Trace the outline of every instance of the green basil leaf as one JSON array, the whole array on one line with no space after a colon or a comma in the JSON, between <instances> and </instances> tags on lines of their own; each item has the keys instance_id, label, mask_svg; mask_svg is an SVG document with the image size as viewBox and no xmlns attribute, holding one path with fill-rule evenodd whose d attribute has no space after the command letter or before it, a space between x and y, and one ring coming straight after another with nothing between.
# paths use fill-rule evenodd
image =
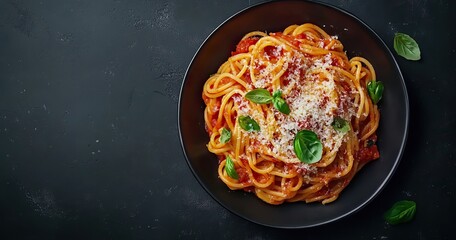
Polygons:
<instances>
[{"instance_id":1,"label":"green basil leaf","mask_svg":"<svg viewBox=\"0 0 456 240\"><path fill-rule=\"evenodd\" d=\"M317 134L309 130L300 130L296 135L294 141L294 151L296 155L300 161L309 164L317 162L322 158L323 146L318 138Z\"/></svg>"},{"instance_id":2,"label":"green basil leaf","mask_svg":"<svg viewBox=\"0 0 456 240\"><path fill-rule=\"evenodd\" d=\"M406 34L402 33L396 33L394 39L394 48L397 54L407 59L408 60L420 60L421 56L420 48L419 47L417 43L413 38Z\"/></svg>"},{"instance_id":3,"label":"green basil leaf","mask_svg":"<svg viewBox=\"0 0 456 240\"><path fill-rule=\"evenodd\" d=\"M234 162L231 160L230 156L227 156L225 165L225 169L229 177L230 177L237 180L239 177L235 169Z\"/></svg>"},{"instance_id":4,"label":"green basil leaf","mask_svg":"<svg viewBox=\"0 0 456 240\"><path fill-rule=\"evenodd\" d=\"M375 143L375 141L371 139L368 139L366 143L365 142L365 147L369 147L368 148L374 145Z\"/></svg>"},{"instance_id":5,"label":"green basil leaf","mask_svg":"<svg viewBox=\"0 0 456 240\"><path fill-rule=\"evenodd\" d=\"M274 92L272 96L274 98L281 98L282 94L283 93L279 90L278 90Z\"/></svg>"},{"instance_id":6,"label":"green basil leaf","mask_svg":"<svg viewBox=\"0 0 456 240\"><path fill-rule=\"evenodd\" d=\"M265 89L254 89L245 94L245 98L255 103L262 104L266 104L271 103L272 99L272 97L269 91Z\"/></svg>"},{"instance_id":7,"label":"green basil leaf","mask_svg":"<svg viewBox=\"0 0 456 240\"><path fill-rule=\"evenodd\" d=\"M231 137L231 132L225 128L222 128L220 139L221 144L222 143L226 143L230 141Z\"/></svg>"},{"instance_id":8,"label":"green basil leaf","mask_svg":"<svg viewBox=\"0 0 456 240\"><path fill-rule=\"evenodd\" d=\"M343 133L345 133L349 131L350 130L350 126L349 122L342 118L338 116L336 116L333 121L332 124L333 128L337 131Z\"/></svg>"},{"instance_id":9,"label":"green basil leaf","mask_svg":"<svg viewBox=\"0 0 456 240\"><path fill-rule=\"evenodd\" d=\"M384 215L384 219L390 224L394 224L393 225L407 222L413 219L414 216L416 211L416 203L413 201L404 200L396 202Z\"/></svg>"},{"instance_id":10,"label":"green basil leaf","mask_svg":"<svg viewBox=\"0 0 456 240\"><path fill-rule=\"evenodd\" d=\"M241 128L245 130L250 132L255 131L260 131L260 127L256 121L250 117L248 116L239 116L238 119L238 123L239 123Z\"/></svg>"},{"instance_id":11,"label":"green basil leaf","mask_svg":"<svg viewBox=\"0 0 456 240\"><path fill-rule=\"evenodd\" d=\"M384 86L382 82L380 81L370 81L367 85L368 92L374 104L377 104L380 100L382 97L383 92L384 90Z\"/></svg>"},{"instance_id":12,"label":"green basil leaf","mask_svg":"<svg viewBox=\"0 0 456 240\"><path fill-rule=\"evenodd\" d=\"M289 106L286 102L281 96L282 95L280 90L275 92L274 92L272 100L273 104L274 107L281 112L287 115L291 112Z\"/></svg>"}]
</instances>

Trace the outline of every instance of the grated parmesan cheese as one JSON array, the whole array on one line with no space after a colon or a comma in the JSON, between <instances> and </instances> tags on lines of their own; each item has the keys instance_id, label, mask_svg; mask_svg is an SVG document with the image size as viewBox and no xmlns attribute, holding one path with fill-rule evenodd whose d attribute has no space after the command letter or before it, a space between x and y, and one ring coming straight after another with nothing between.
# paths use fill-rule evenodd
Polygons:
<instances>
[{"instance_id":1,"label":"grated parmesan cheese","mask_svg":"<svg viewBox=\"0 0 456 240\"><path fill-rule=\"evenodd\" d=\"M351 96L357 93L356 91L346 92L338 90L335 80L344 76L336 76L330 67L333 62L331 53L319 57L307 58L301 53L295 50L288 52L280 45L271 53L277 57L282 57L285 61L283 67L290 70L286 78L288 84L281 86L282 96L289 105L291 112L288 116L273 108L273 116L264 116L263 111L257 111L253 104L241 96L232 96L238 108L238 115L250 115L260 126L261 130L255 133L246 133L261 144L270 148L270 154L276 157L280 157L288 163L294 163L307 174L316 173L317 169L315 166L303 163L297 158L294 152L293 141L298 131L305 129L311 130L317 134L325 149L338 149L346 139L344 133L338 132L331 126L335 116L341 116L345 119L350 119L356 115L356 107L352 100ZM265 62L256 58L250 67L262 66L255 80L247 91L257 88L270 88L275 74L279 71L276 63ZM249 146L248 150L252 150L253 146ZM331 37L338 40L337 36Z\"/></svg>"}]
</instances>

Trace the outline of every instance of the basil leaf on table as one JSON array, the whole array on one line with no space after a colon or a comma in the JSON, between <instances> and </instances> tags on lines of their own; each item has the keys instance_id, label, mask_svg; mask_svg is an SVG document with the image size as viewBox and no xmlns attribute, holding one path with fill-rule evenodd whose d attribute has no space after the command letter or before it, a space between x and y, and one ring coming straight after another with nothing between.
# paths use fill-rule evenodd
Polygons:
<instances>
[{"instance_id":1,"label":"basil leaf on table","mask_svg":"<svg viewBox=\"0 0 456 240\"><path fill-rule=\"evenodd\" d=\"M321 159L323 150L323 146L318 138L317 134L309 130L300 130L296 135L294 141L294 151L299 160L302 162L309 164L317 162Z\"/></svg>"},{"instance_id":2,"label":"basil leaf on table","mask_svg":"<svg viewBox=\"0 0 456 240\"><path fill-rule=\"evenodd\" d=\"M394 224L393 225L407 222L413 219L414 216L416 211L416 203L413 201L404 200L396 202L384 215L384 219L390 224Z\"/></svg>"},{"instance_id":3,"label":"basil leaf on table","mask_svg":"<svg viewBox=\"0 0 456 240\"><path fill-rule=\"evenodd\" d=\"M370 81L367 85L368 92L374 104L377 104L380 100L382 97L383 92L384 90L384 86L382 82L373 80L374 81Z\"/></svg>"},{"instance_id":4,"label":"basil leaf on table","mask_svg":"<svg viewBox=\"0 0 456 240\"><path fill-rule=\"evenodd\" d=\"M245 130L250 132L255 131L260 131L260 127L256 121L250 117L248 116L239 116L238 119L238 123L239 123L241 128Z\"/></svg>"},{"instance_id":5,"label":"basil leaf on table","mask_svg":"<svg viewBox=\"0 0 456 240\"><path fill-rule=\"evenodd\" d=\"M348 122L344 119L338 116L336 116L333 121L332 125L335 130L339 132L344 133L348 132L350 130L350 126Z\"/></svg>"},{"instance_id":6,"label":"basil leaf on table","mask_svg":"<svg viewBox=\"0 0 456 240\"><path fill-rule=\"evenodd\" d=\"M230 177L237 180L239 177L235 169L234 163L231 159L230 156L227 156L225 166L226 171L229 177Z\"/></svg>"},{"instance_id":7,"label":"basil leaf on table","mask_svg":"<svg viewBox=\"0 0 456 240\"><path fill-rule=\"evenodd\" d=\"M394 48L397 54L403 57L408 60L420 60L421 56L420 48L419 47L417 43L413 38L406 34L402 33L396 33L394 39Z\"/></svg>"},{"instance_id":8,"label":"basil leaf on table","mask_svg":"<svg viewBox=\"0 0 456 240\"><path fill-rule=\"evenodd\" d=\"M285 100L281 97L282 95L281 91L279 90L275 92L274 93L272 99L273 105L277 110L287 115L291 112L289 107Z\"/></svg>"},{"instance_id":9,"label":"basil leaf on table","mask_svg":"<svg viewBox=\"0 0 456 240\"><path fill-rule=\"evenodd\" d=\"M220 139L221 144L222 143L226 143L230 141L231 137L231 132L225 128L222 128Z\"/></svg>"},{"instance_id":10,"label":"basil leaf on table","mask_svg":"<svg viewBox=\"0 0 456 240\"><path fill-rule=\"evenodd\" d=\"M262 104L266 104L271 103L273 98L268 90L259 88L260 89L256 89L252 90L245 94L245 98L255 103Z\"/></svg>"}]
</instances>

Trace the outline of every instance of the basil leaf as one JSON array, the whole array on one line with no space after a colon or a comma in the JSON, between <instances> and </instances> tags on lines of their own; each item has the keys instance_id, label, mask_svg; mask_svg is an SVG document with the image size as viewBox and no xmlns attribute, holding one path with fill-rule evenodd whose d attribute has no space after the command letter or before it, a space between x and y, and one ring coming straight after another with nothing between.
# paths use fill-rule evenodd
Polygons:
<instances>
[{"instance_id":1,"label":"basil leaf","mask_svg":"<svg viewBox=\"0 0 456 240\"><path fill-rule=\"evenodd\" d=\"M384 215L384 219L390 224L394 224L393 225L407 222L413 219L414 216L416 211L416 203L413 201L404 200L396 202Z\"/></svg>"},{"instance_id":2,"label":"basil leaf","mask_svg":"<svg viewBox=\"0 0 456 240\"><path fill-rule=\"evenodd\" d=\"M365 142L365 146L369 148L370 147L374 145L375 143L375 141L371 139L368 139L366 143Z\"/></svg>"},{"instance_id":3,"label":"basil leaf","mask_svg":"<svg viewBox=\"0 0 456 240\"><path fill-rule=\"evenodd\" d=\"M337 131L343 133L345 133L349 131L350 130L350 126L348 122L344 119L338 116L336 116L333 121L332 124L333 128Z\"/></svg>"},{"instance_id":4,"label":"basil leaf","mask_svg":"<svg viewBox=\"0 0 456 240\"><path fill-rule=\"evenodd\" d=\"M225 169L229 177L230 177L237 180L239 177L235 169L234 162L231 160L230 156L227 156L225 165Z\"/></svg>"},{"instance_id":5,"label":"basil leaf","mask_svg":"<svg viewBox=\"0 0 456 240\"><path fill-rule=\"evenodd\" d=\"M380 100L382 97L383 92L384 90L384 86L382 82L380 81L370 81L367 85L368 92L374 104L377 104Z\"/></svg>"},{"instance_id":6,"label":"basil leaf","mask_svg":"<svg viewBox=\"0 0 456 240\"><path fill-rule=\"evenodd\" d=\"M296 155L300 161L309 164L317 162L321 159L323 150L323 146L318 138L317 134L309 130L300 130L296 135L294 141L294 151Z\"/></svg>"},{"instance_id":7,"label":"basil leaf","mask_svg":"<svg viewBox=\"0 0 456 240\"><path fill-rule=\"evenodd\" d=\"M396 33L394 39L394 48L397 54L407 59L408 60L420 60L421 56L420 57L421 54L420 49L417 43L413 38L406 34L402 33Z\"/></svg>"},{"instance_id":8,"label":"basil leaf","mask_svg":"<svg viewBox=\"0 0 456 240\"><path fill-rule=\"evenodd\" d=\"M272 97L269 91L265 89L254 89L245 94L245 98L255 103L262 104L266 104L271 103L272 99Z\"/></svg>"},{"instance_id":9,"label":"basil leaf","mask_svg":"<svg viewBox=\"0 0 456 240\"><path fill-rule=\"evenodd\" d=\"M281 112L288 115L291 112L289 107L285 100L281 97L282 94L280 90L275 92L274 92L272 100L273 104L273 106Z\"/></svg>"},{"instance_id":10,"label":"basil leaf","mask_svg":"<svg viewBox=\"0 0 456 240\"><path fill-rule=\"evenodd\" d=\"M245 130L250 132L255 131L260 131L260 127L256 121L250 117L248 116L239 116L238 119L238 123L239 123L241 128Z\"/></svg>"},{"instance_id":11,"label":"basil leaf","mask_svg":"<svg viewBox=\"0 0 456 240\"><path fill-rule=\"evenodd\" d=\"M231 137L231 132L225 128L222 128L220 139L221 144L222 143L226 143L230 141Z\"/></svg>"},{"instance_id":12,"label":"basil leaf","mask_svg":"<svg viewBox=\"0 0 456 240\"><path fill-rule=\"evenodd\" d=\"M251 101L252 102L260 104L268 104L272 102L274 107L284 114L288 114L290 113L290 109L288 105L285 100L281 97L281 91L275 91L272 97L270 93L268 90L264 89L254 89L245 94L245 98Z\"/></svg>"},{"instance_id":13,"label":"basil leaf","mask_svg":"<svg viewBox=\"0 0 456 240\"><path fill-rule=\"evenodd\" d=\"M274 92L272 96L274 98L281 98L282 94L283 93L279 90L278 90Z\"/></svg>"}]
</instances>

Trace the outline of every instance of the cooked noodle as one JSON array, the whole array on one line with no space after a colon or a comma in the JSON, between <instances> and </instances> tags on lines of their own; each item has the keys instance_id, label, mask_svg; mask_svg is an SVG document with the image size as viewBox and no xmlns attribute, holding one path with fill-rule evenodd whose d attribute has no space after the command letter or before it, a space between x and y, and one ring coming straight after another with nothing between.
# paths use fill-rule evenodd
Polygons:
<instances>
[{"instance_id":1,"label":"cooked noodle","mask_svg":"<svg viewBox=\"0 0 456 240\"><path fill-rule=\"evenodd\" d=\"M210 137L207 149L219 157L218 176L231 190L242 189L256 194L260 199L271 204L300 201L329 203L337 199L339 195L365 163L379 157L376 142L376 133L380 116L377 105L373 103L366 89L366 84L376 79L375 70L368 60L361 57L348 58L337 36L331 36L317 26L308 23L301 25L291 25L281 32L267 34L263 32L250 32L243 37L232 54L206 82L202 94L206 107L204 113L207 131ZM297 132L304 129L314 131L323 145L321 160L314 163L306 163L298 158L293 148L293 142ZM291 110L289 114L282 113L270 103L266 104L255 103L245 98L246 93L255 89L267 89L271 94L280 90L283 98ZM238 116L249 116L260 126L260 131L248 131L240 127ZM350 127L347 132L339 132L332 126L335 116L346 120ZM231 159L238 177L230 177L226 167L227 156ZM222 143L221 139L222 129L228 130L231 134L229 141Z\"/></svg>"}]
</instances>

